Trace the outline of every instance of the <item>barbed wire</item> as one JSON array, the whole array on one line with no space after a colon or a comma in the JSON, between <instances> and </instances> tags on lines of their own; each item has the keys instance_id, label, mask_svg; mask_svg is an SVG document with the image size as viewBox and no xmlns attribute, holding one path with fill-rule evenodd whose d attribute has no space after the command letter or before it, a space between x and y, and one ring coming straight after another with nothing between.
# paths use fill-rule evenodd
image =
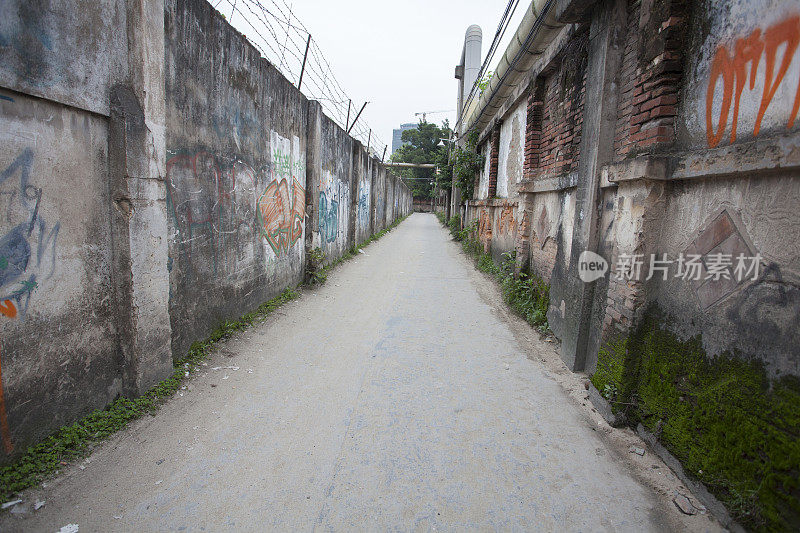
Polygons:
<instances>
[{"instance_id":1,"label":"barbed wire","mask_svg":"<svg viewBox=\"0 0 800 533\"><path fill-rule=\"evenodd\" d=\"M353 101L347 94L336 77L329 62L309 31L293 11L291 5L284 0L212 0L212 6L224 16L226 20L246 37L250 43L292 83L297 86L302 71L301 92L310 99L319 101L326 115L346 131L351 127L350 134L367 147L371 155L382 157L388 145L360 118L353 124L362 103Z\"/></svg>"}]
</instances>

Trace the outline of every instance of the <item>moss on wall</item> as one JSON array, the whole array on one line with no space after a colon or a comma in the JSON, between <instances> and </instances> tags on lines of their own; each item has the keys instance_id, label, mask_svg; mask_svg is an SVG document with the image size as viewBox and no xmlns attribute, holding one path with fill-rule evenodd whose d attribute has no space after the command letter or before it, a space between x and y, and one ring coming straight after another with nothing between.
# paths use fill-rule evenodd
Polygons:
<instances>
[{"instance_id":1,"label":"moss on wall","mask_svg":"<svg viewBox=\"0 0 800 533\"><path fill-rule=\"evenodd\" d=\"M727 354L711 359L706 355L699 336L683 342L665 328L654 312L650 313L630 337L611 341L598 354L598 367L591 380L617 410L623 410L633 424L640 422L658 436L667 449L681 461L688 472L703 483L722 501L741 524L753 530L779 531L800 529L800 380L790 376L771 382L760 364Z\"/></svg>"}]
</instances>

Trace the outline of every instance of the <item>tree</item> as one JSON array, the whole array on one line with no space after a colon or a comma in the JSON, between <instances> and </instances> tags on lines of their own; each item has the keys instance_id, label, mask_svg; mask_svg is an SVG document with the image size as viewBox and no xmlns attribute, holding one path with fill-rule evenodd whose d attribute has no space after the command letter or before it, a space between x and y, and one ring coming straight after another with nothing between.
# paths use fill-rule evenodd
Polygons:
<instances>
[{"instance_id":1,"label":"tree","mask_svg":"<svg viewBox=\"0 0 800 533\"><path fill-rule=\"evenodd\" d=\"M432 164L441 165L447 162L447 143L445 142L440 145L441 139L449 139L450 135L449 121L444 121L440 127L433 123L421 120L417 128L403 131L402 135L403 145L393 153L391 161L420 164ZM434 185L437 178L434 169L425 169L416 168L400 170L400 174L413 193L415 197L431 198L434 194Z\"/></svg>"}]
</instances>

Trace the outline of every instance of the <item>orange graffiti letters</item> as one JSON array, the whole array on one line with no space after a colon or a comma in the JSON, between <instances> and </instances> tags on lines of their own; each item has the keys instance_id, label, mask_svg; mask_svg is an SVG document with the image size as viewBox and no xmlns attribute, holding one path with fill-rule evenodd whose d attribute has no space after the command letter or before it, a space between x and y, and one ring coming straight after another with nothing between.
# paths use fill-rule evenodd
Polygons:
<instances>
[{"instance_id":1,"label":"orange graffiti letters","mask_svg":"<svg viewBox=\"0 0 800 533\"><path fill-rule=\"evenodd\" d=\"M734 45L734 56L731 57L727 46L719 45L712 61L706 96L706 126L707 140L710 147L717 147L723 139L727 127L729 114L732 106L730 143L736 142L741 96L749 77L749 90L754 91L758 67L763 54L765 57L763 91L753 130L754 137L758 135L764 117L769 106L788 70L800 43L800 15L793 15L763 31L757 28L746 37L737 39ZM713 107L716 87L721 78L722 84L722 98L716 132L714 128ZM788 117L787 128L792 128L800 108L800 79L792 109ZM775 70L777 51L782 48L783 52L777 71Z\"/></svg>"},{"instance_id":2,"label":"orange graffiti letters","mask_svg":"<svg viewBox=\"0 0 800 533\"><path fill-rule=\"evenodd\" d=\"M9 299L0 302L0 314L1 314L9 318L16 318L17 314L17 310L13 302Z\"/></svg>"}]
</instances>

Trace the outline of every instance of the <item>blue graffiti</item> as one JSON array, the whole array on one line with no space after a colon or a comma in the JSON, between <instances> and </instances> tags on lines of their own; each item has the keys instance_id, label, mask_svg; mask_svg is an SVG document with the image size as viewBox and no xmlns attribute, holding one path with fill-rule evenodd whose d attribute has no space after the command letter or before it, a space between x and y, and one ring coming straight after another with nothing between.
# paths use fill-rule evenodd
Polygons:
<instances>
[{"instance_id":1,"label":"blue graffiti","mask_svg":"<svg viewBox=\"0 0 800 533\"><path fill-rule=\"evenodd\" d=\"M361 226L366 226L368 222L369 216L369 188L366 183L363 183L361 187L358 202L358 221Z\"/></svg>"},{"instance_id":2,"label":"blue graffiti","mask_svg":"<svg viewBox=\"0 0 800 533\"><path fill-rule=\"evenodd\" d=\"M3 192L4 195L10 195L9 206L13 206L17 201L23 212L27 212L26 220L16 226L0 239L0 301L11 300L16 301L23 317L26 312L31 295L37 286L37 274L47 280L54 273L55 265L55 248L60 226L59 221L48 231L47 223L40 213L40 204L42 196L42 189L29 184L30 171L33 160L33 151L28 147L0 175L0 186L15 175L19 174L19 187L9 192ZM32 259L34 252L31 241L35 239L35 265Z\"/></svg>"},{"instance_id":3,"label":"blue graffiti","mask_svg":"<svg viewBox=\"0 0 800 533\"><path fill-rule=\"evenodd\" d=\"M319 229L320 237L324 243L328 243L332 242L336 239L338 231L338 221L339 203L332 198L329 202L325 193L320 190L319 197Z\"/></svg>"}]
</instances>

